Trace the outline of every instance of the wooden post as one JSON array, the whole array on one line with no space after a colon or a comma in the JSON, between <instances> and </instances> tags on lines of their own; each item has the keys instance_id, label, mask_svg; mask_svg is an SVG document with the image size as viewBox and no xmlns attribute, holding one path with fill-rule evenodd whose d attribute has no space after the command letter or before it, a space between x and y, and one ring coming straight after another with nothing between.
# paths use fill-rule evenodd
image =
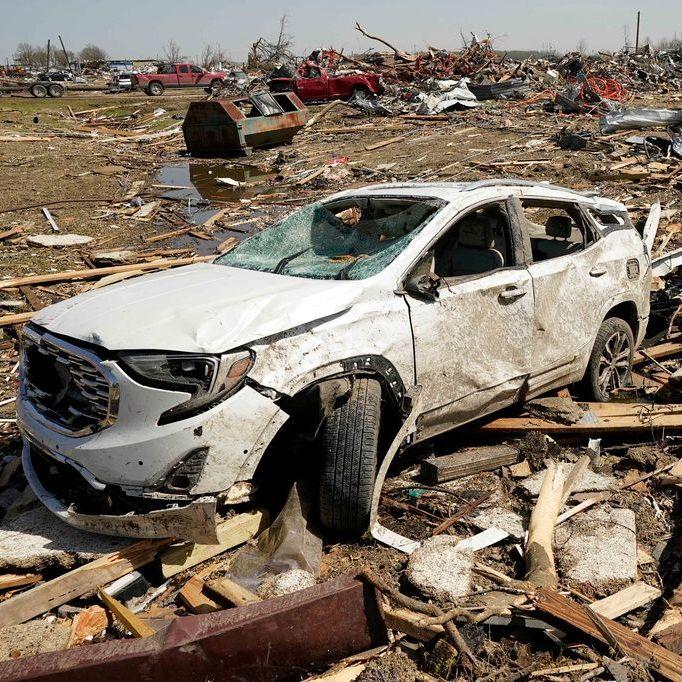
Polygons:
<instances>
[{"instance_id":1,"label":"wooden post","mask_svg":"<svg viewBox=\"0 0 682 682\"><path fill-rule=\"evenodd\" d=\"M640 12L638 9L637 14L636 34L635 53L638 53L639 45L640 23Z\"/></svg>"}]
</instances>

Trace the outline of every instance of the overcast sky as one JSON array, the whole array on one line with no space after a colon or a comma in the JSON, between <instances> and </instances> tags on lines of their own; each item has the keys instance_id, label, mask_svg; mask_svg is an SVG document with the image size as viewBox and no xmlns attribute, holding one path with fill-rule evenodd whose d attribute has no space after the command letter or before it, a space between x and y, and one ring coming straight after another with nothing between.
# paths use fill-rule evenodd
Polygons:
<instances>
[{"instance_id":1,"label":"overcast sky","mask_svg":"<svg viewBox=\"0 0 682 682\"><path fill-rule=\"evenodd\" d=\"M24 41L41 45L61 34L68 49L78 52L88 41L100 45L113 58L155 58L163 55L163 44L173 38L189 58L196 57L206 43L220 43L233 60L245 59L249 44L259 36L271 37L276 34L278 17L284 13L289 14L289 32L294 36L296 52L302 54L318 46L344 48L350 52L378 45L364 38L353 27L356 19L371 33L381 35L406 51L431 45L454 49L461 45L460 32L491 33L498 49L539 49L551 46L562 52L573 49L583 39L590 50L613 50L623 46L626 25L630 40L634 43L636 6L620 0L589 1L585 0L518 0L464 1L460 0L244 0L0 0L0 60L11 59L17 43ZM682 0L650 0L641 4L642 16L641 37L656 40L682 33Z\"/></svg>"}]
</instances>

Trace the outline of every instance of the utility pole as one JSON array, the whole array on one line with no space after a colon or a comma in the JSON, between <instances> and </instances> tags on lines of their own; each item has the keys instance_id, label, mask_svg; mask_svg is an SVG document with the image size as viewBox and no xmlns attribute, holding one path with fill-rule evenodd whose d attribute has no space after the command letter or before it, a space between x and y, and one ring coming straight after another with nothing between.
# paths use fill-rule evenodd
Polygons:
<instances>
[{"instance_id":1,"label":"utility pole","mask_svg":"<svg viewBox=\"0 0 682 682\"><path fill-rule=\"evenodd\" d=\"M50 65L50 43L51 45L50 39L48 39L47 44L47 53L46 60L47 62L46 67L46 71L49 71Z\"/></svg>"},{"instance_id":2,"label":"utility pole","mask_svg":"<svg viewBox=\"0 0 682 682\"><path fill-rule=\"evenodd\" d=\"M638 9L637 14L636 34L635 47L635 53L638 53L639 44L640 26L640 12Z\"/></svg>"},{"instance_id":3,"label":"utility pole","mask_svg":"<svg viewBox=\"0 0 682 682\"><path fill-rule=\"evenodd\" d=\"M73 70L69 61L68 57L61 35L58 36L64 55L66 68L73 73Z\"/></svg>"}]
</instances>

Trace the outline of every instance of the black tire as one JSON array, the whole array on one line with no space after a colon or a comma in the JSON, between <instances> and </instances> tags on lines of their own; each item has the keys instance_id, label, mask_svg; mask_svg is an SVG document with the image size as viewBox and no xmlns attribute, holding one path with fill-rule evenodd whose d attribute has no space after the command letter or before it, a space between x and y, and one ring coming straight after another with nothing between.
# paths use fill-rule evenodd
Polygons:
<instances>
[{"instance_id":1,"label":"black tire","mask_svg":"<svg viewBox=\"0 0 682 682\"><path fill-rule=\"evenodd\" d=\"M223 81L219 79L215 79L211 81L209 88L211 92L215 94L216 93L220 91L223 87Z\"/></svg>"},{"instance_id":2,"label":"black tire","mask_svg":"<svg viewBox=\"0 0 682 682\"><path fill-rule=\"evenodd\" d=\"M31 86L29 90L31 95L37 98L43 98L47 96L48 90L46 86L41 83L36 83Z\"/></svg>"},{"instance_id":3,"label":"black tire","mask_svg":"<svg viewBox=\"0 0 682 682\"><path fill-rule=\"evenodd\" d=\"M156 81L152 81L147 87L146 93L150 96L161 96L164 92L165 89L163 83Z\"/></svg>"},{"instance_id":4,"label":"black tire","mask_svg":"<svg viewBox=\"0 0 682 682\"><path fill-rule=\"evenodd\" d=\"M624 387L630 384L632 364L634 349L634 339L632 330L629 324L622 318L607 318L602 324L598 332L583 381L583 386L589 398L601 402L608 402L612 399L611 394L615 389Z\"/></svg>"},{"instance_id":5,"label":"black tire","mask_svg":"<svg viewBox=\"0 0 682 682\"><path fill-rule=\"evenodd\" d=\"M53 83L48 86L48 95L53 98L61 98L64 94L64 87L58 83Z\"/></svg>"},{"instance_id":6,"label":"black tire","mask_svg":"<svg viewBox=\"0 0 682 682\"><path fill-rule=\"evenodd\" d=\"M368 527L377 466L381 405L381 386L376 380L368 378L354 379L352 393L335 407L327 419L323 430L322 445L323 453L320 483L320 518L323 525L334 533L341 535L358 535L363 533Z\"/></svg>"}]
</instances>

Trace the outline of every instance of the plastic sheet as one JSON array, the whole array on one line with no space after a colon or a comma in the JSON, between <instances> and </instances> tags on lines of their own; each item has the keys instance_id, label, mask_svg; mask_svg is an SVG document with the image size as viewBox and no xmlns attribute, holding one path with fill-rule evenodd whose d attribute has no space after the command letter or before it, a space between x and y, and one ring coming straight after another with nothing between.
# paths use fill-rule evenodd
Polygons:
<instances>
[{"instance_id":1,"label":"plastic sheet","mask_svg":"<svg viewBox=\"0 0 682 682\"><path fill-rule=\"evenodd\" d=\"M635 108L612 111L600 119L600 131L604 134L620 130L637 129L655 127L671 127L682 126L682 110Z\"/></svg>"},{"instance_id":2,"label":"plastic sheet","mask_svg":"<svg viewBox=\"0 0 682 682\"><path fill-rule=\"evenodd\" d=\"M315 576L319 575L322 550L322 540L310 527L308 521L310 506L300 482L293 484L283 508L271 526L262 533L254 545L246 545L237 554L228 572L229 577L255 593L267 578L295 569L300 569L308 572Z\"/></svg>"}]
</instances>

